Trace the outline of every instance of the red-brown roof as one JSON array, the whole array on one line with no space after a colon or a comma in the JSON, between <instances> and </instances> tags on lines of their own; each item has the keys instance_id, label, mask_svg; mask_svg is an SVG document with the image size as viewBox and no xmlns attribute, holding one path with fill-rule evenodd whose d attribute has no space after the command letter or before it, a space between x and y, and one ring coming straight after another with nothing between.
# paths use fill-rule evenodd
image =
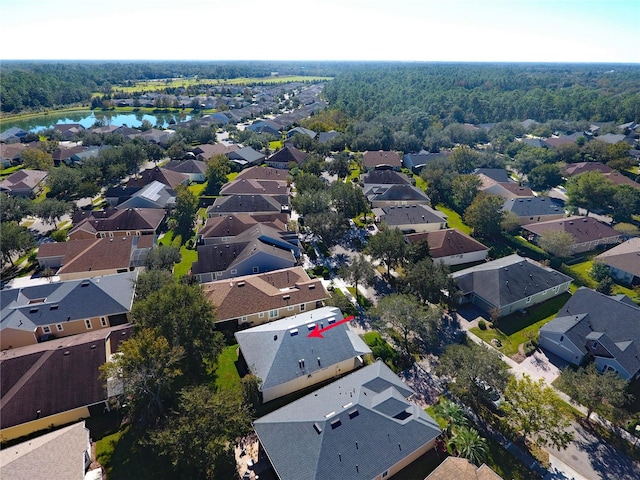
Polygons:
<instances>
[{"instance_id":1,"label":"red-brown roof","mask_svg":"<svg viewBox=\"0 0 640 480\"><path fill-rule=\"evenodd\" d=\"M436 231L423 233L410 234L405 237L412 243L417 243L422 240L427 240L429 247L429 251L432 258L440 258L479 251L488 250L486 246L467 235L455 229L445 229Z\"/></svg>"},{"instance_id":2,"label":"red-brown roof","mask_svg":"<svg viewBox=\"0 0 640 480\"><path fill-rule=\"evenodd\" d=\"M261 274L252 275L202 284L205 295L216 308L216 317L217 321L227 320L279 308L326 299L329 295L319 279L310 279L302 267L294 267Z\"/></svg>"},{"instance_id":3,"label":"red-brown roof","mask_svg":"<svg viewBox=\"0 0 640 480\"><path fill-rule=\"evenodd\" d=\"M379 150L381 151L366 151L363 155L363 165L367 168L375 168L379 166L384 166L401 167L402 163L401 155L397 152Z\"/></svg>"}]
</instances>

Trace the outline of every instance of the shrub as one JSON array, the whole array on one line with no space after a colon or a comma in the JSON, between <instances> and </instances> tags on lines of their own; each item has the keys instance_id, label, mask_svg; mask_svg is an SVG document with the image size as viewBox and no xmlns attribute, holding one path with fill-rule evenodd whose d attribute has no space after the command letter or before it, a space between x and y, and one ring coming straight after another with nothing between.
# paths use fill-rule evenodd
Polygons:
<instances>
[{"instance_id":1,"label":"shrub","mask_svg":"<svg viewBox=\"0 0 640 480\"><path fill-rule=\"evenodd\" d=\"M487 325L485 321L483 320L479 320L478 325L478 326L480 329L481 330L485 330L487 329Z\"/></svg>"}]
</instances>

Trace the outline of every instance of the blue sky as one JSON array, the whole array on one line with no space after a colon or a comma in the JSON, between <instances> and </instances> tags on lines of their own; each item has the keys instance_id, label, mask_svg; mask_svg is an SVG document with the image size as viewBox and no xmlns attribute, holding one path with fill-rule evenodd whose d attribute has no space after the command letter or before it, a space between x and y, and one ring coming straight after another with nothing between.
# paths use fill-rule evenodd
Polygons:
<instances>
[{"instance_id":1,"label":"blue sky","mask_svg":"<svg viewBox=\"0 0 640 480\"><path fill-rule=\"evenodd\" d=\"M0 15L4 26L0 30L1 59L106 59L219 60L350 60L591 62L640 63L640 0L270 0L56 0L0 0Z\"/></svg>"}]
</instances>

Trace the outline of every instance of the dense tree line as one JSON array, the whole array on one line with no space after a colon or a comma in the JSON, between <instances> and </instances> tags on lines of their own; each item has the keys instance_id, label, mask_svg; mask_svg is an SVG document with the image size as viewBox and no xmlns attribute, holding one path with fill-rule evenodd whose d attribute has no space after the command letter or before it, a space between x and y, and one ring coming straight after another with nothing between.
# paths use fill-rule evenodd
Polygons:
<instances>
[{"instance_id":1,"label":"dense tree line","mask_svg":"<svg viewBox=\"0 0 640 480\"><path fill-rule=\"evenodd\" d=\"M579 65L491 64L392 64L363 66L344 72L326 85L323 93L333 106L358 121L370 121L384 114L405 117L407 132L420 135L434 122L459 123L487 123L531 118L541 122L553 119L626 122L640 120L640 71L634 66Z\"/></svg>"}]
</instances>

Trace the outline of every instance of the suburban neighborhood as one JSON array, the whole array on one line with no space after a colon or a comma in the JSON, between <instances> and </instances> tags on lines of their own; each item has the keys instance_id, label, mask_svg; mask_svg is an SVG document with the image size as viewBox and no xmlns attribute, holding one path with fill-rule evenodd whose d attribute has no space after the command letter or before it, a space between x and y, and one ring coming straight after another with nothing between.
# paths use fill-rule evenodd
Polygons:
<instances>
[{"instance_id":1,"label":"suburban neighborhood","mask_svg":"<svg viewBox=\"0 0 640 480\"><path fill-rule=\"evenodd\" d=\"M397 132L362 118L349 124L335 112L349 109L329 77L276 83L216 84L141 91L119 86L92 98L93 113L143 108L192 113L165 126L144 120L137 125L58 123L36 132L14 126L1 131L2 287L0 294L0 477L15 478L85 479L170 478L440 480L455 479L638 479L640 470L640 244L640 118L594 121L526 118L488 123L468 117L425 118L410 110L412 128L423 120L422 143L396 119Z\"/></svg>"}]
</instances>

